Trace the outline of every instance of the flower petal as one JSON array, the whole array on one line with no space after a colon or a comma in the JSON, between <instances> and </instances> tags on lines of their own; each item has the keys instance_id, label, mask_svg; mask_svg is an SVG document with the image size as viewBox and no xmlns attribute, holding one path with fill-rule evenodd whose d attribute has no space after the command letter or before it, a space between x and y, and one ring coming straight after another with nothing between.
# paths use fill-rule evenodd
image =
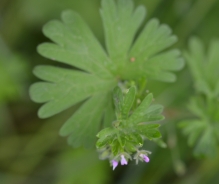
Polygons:
<instances>
[{"instance_id":1,"label":"flower petal","mask_svg":"<svg viewBox=\"0 0 219 184\"><path fill-rule=\"evenodd\" d=\"M121 165L127 165L128 163L124 156L125 155L121 155Z\"/></svg>"},{"instance_id":2,"label":"flower petal","mask_svg":"<svg viewBox=\"0 0 219 184\"><path fill-rule=\"evenodd\" d=\"M118 165L118 162L116 160L112 160L113 171Z\"/></svg>"}]
</instances>

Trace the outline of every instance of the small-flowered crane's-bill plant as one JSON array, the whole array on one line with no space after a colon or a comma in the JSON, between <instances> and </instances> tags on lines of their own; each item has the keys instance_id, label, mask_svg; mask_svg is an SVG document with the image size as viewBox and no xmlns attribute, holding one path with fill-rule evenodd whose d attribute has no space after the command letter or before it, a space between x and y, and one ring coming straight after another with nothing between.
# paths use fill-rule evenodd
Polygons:
<instances>
[{"instance_id":1,"label":"small-flowered crane's-bill plant","mask_svg":"<svg viewBox=\"0 0 219 184\"><path fill-rule=\"evenodd\" d=\"M61 21L57 20L50 21L43 28L43 33L54 43L44 43L38 46L38 52L43 56L52 60L70 65L68 69L55 66L37 66L33 71L36 76L44 81L32 85L30 89L30 96L33 101L44 104L39 110L38 114L40 118L48 118L63 111L80 102L84 101L80 108L65 122L60 131L61 136L68 136L68 143L74 147L83 145L86 147L94 147L96 141L96 135L98 135L97 147L100 151L103 158L105 153L111 161L113 167L117 167L119 160L122 164L126 164L131 157L131 153L136 152L134 159L149 162L148 155L150 151L138 150L142 145L145 138L150 140L161 136L158 130L159 124L148 124L149 122L161 119L161 114L162 108L158 105L150 105L152 98L152 93L145 97L146 81L155 80L166 82L174 82L176 78L173 72L181 69L184 63L177 49L168 50L177 40L176 36L172 35L171 30L167 25L162 24L156 19L152 19L147 22L140 34L136 38L136 34L144 19L146 12L145 8L141 6L134 8L132 0L102 0L102 4L101 15L103 23L105 36L105 50L93 34L88 26L78 14L70 10L64 11L61 17ZM114 107L112 97L117 100ZM123 92L119 92L119 88L115 86L119 86ZM99 129L103 129L102 131L98 133ZM75 67L78 69L71 69Z\"/></svg>"},{"instance_id":2,"label":"small-flowered crane's-bill plant","mask_svg":"<svg viewBox=\"0 0 219 184\"><path fill-rule=\"evenodd\" d=\"M207 53L204 45L200 39L194 37L190 39L189 44L189 51L185 53L188 65L193 78L196 94L195 96L191 98L188 108L195 117L191 119L183 120L179 125L182 129L184 134L188 136L188 143L190 146L194 146L194 154L197 156L207 156L211 157L217 154L219 139L219 79L219 40L215 40L211 42Z\"/></svg>"},{"instance_id":3,"label":"small-flowered crane's-bill plant","mask_svg":"<svg viewBox=\"0 0 219 184\"><path fill-rule=\"evenodd\" d=\"M120 88L116 87L113 93L114 105L115 103L116 120L113 122L111 127L108 127L102 130L97 134L98 140L96 144L97 149L101 152L100 158L104 159L108 158L111 162L114 169L118 164L119 160L121 160L121 165L127 165L129 159L132 159L131 154L136 153L133 159L136 159L136 163L138 163L138 160L149 162L148 154L150 154L150 151L144 150L139 150L143 145L144 139L150 140L160 138L161 135L157 128L161 125L157 124L151 124L151 122L162 120L164 118L161 114L164 108L160 105L151 105L153 98L151 93L147 95L139 105L138 107L134 109L132 108L135 100L136 95L136 91L135 87L131 87L126 94L123 94Z\"/></svg>"}]
</instances>

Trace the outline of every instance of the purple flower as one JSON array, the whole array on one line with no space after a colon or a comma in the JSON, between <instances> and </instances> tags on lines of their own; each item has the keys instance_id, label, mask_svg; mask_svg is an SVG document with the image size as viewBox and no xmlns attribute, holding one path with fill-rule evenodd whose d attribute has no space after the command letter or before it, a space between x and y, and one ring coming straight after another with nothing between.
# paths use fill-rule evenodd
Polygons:
<instances>
[{"instance_id":1,"label":"purple flower","mask_svg":"<svg viewBox=\"0 0 219 184\"><path fill-rule=\"evenodd\" d=\"M118 162L116 160L112 160L113 171L118 165Z\"/></svg>"},{"instance_id":2,"label":"purple flower","mask_svg":"<svg viewBox=\"0 0 219 184\"><path fill-rule=\"evenodd\" d=\"M149 162L150 160L148 156L144 154L140 154L140 157L144 159L143 160L146 162Z\"/></svg>"},{"instance_id":3,"label":"purple flower","mask_svg":"<svg viewBox=\"0 0 219 184\"><path fill-rule=\"evenodd\" d=\"M121 155L121 165L127 165L128 163L124 156L125 155Z\"/></svg>"}]
</instances>

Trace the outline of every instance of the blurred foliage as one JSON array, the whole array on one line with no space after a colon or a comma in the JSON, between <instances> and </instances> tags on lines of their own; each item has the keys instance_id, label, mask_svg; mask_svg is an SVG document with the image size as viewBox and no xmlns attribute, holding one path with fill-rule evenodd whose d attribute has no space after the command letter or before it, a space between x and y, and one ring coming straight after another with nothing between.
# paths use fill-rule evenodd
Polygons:
<instances>
[{"instance_id":1,"label":"blurred foliage","mask_svg":"<svg viewBox=\"0 0 219 184\"><path fill-rule=\"evenodd\" d=\"M164 114L166 118L161 127L162 134L165 134L164 139L167 143L168 149L162 149L148 142L147 148L153 152L150 163L146 165L143 163L137 166L132 161L128 167L122 167L113 172L109 170L108 163L98 160L95 152L69 148L63 139L58 136L58 131L62 124L75 109L70 109L48 120L39 120L36 115L38 106L30 101L27 92L27 85L37 80L30 73L32 67L41 63L51 63L36 53L36 46L47 40L43 35L41 30L43 25L49 20L59 17L60 13L66 9L71 9L79 13L89 25L99 40L103 44L103 29L99 12L100 0L65 0L61 1L55 0L0 0L0 34L2 38L0 49L0 142L0 180L2 184L68 183L78 184L83 183L109 183L140 184L144 183L159 184L169 183L178 184L217 184L219 179L219 157L217 153L216 156L198 160L192 156L192 149L187 145L186 138L175 126L178 121L195 116L186 108L191 96L195 96L192 77L187 67L179 74L177 82L171 85L158 82L148 83L148 90L154 93L155 101L165 106ZM209 41L219 37L218 23L219 11L219 1L215 0L144 0L135 0L135 4L146 6L148 14L147 19L157 17L163 23L167 24L173 29L173 33L178 36L178 43L174 46L178 46L183 50L187 50L187 39L196 34L207 45Z\"/></svg>"},{"instance_id":2,"label":"blurred foliage","mask_svg":"<svg viewBox=\"0 0 219 184\"><path fill-rule=\"evenodd\" d=\"M217 154L217 150L219 139L219 130L218 132L219 124L219 83L218 79L219 75L219 40L214 40L211 42L207 52L203 44L200 39L196 38L192 38L189 42L189 51L185 53L186 60L187 58L189 68L193 78L196 92L196 96L192 97L188 106L189 110L196 116L196 118L184 120L179 124L183 129L184 134L188 136L188 143L191 147L195 145L194 154L198 156L214 156Z\"/></svg>"},{"instance_id":3,"label":"blurred foliage","mask_svg":"<svg viewBox=\"0 0 219 184\"><path fill-rule=\"evenodd\" d=\"M20 96L24 93L24 84L28 77L28 72L29 74L28 68L28 64L26 61L24 57L19 56L19 54L13 54L9 53L9 52L4 44L3 39L2 41L0 37L0 71L1 75L0 82L0 90L1 88L0 95L0 104L11 100L14 100Z\"/></svg>"}]
</instances>

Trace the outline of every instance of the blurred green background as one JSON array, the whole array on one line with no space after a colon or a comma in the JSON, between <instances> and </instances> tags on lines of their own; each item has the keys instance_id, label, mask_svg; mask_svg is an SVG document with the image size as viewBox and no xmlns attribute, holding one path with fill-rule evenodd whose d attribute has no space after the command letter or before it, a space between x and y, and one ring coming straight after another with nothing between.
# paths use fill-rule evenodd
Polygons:
<instances>
[{"instance_id":1,"label":"blurred green background","mask_svg":"<svg viewBox=\"0 0 219 184\"><path fill-rule=\"evenodd\" d=\"M7 184L132 184L219 184L219 157L197 159L192 156L192 148L187 146L186 137L182 136L176 125L183 118L191 116L186 109L186 105L189 99L194 93L192 79L186 66L179 74L177 82L169 84L153 81L149 82L148 89L155 94L156 101L164 105L166 119L162 124L161 130L164 136L164 141L168 143L168 148L162 149L153 144L147 144L147 149L153 151L150 164L140 163L137 167L133 161L126 167L119 166L114 172L110 167L108 161L100 161L95 150L74 149L67 145L66 138L59 137L58 132L62 124L77 107L72 108L51 118L42 120L37 117L37 109L41 106L30 101L28 93L28 88L30 84L37 80L32 74L33 67L39 64L48 64L59 65L40 56L36 51L36 46L47 40L42 33L42 26L51 19L59 19L61 12L66 9L72 9L79 13L89 25L99 40L104 46L104 37L101 19L99 14L100 0L0 0L0 7L0 184ZM187 40L194 35L198 36L207 44L211 40L219 37L219 26L218 22L219 12L219 0L135 0L135 5L145 5L147 10L147 17L145 21L155 16L163 23L168 24L180 40L174 45L183 51L187 49Z\"/></svg>"}]
</instances>

